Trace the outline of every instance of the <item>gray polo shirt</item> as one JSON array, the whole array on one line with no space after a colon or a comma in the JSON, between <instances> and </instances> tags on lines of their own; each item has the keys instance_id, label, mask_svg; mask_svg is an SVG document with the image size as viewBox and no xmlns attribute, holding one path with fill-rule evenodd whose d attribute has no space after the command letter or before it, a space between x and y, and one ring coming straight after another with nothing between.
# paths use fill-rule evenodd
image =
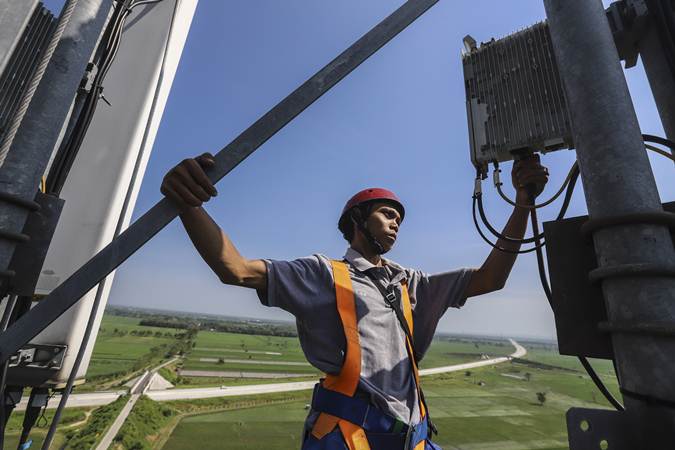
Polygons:
<instances>
[{"instance_id":1,"label":"gray polo shirt","mask_svg":"<svg viewBox=\"0 0 675 450\"><path fill-rule=\"evenodd\" d=\"M392 261L383 259L383 267L376 267L350 247L344 257L348 265L354 291L361 350L361 369L359 390L369 396L372 403L404 422L417 423L420 418L417 393L405 344L405 335L393 310L386 305L382 295L366 272L384 287L393 284L398 297L401 298L401 281L406 279L413 313L414 327L413 337L416 351L421 358L431 343L438 321L449 307L460 308L465 302L464 292L474 269L462 269L431 275L416 270L406 269ZM333 276L329 258L319 254L290 261L267 260L267 292L257 292L263 305L280 307L296 317L299 339L306 358L315 367L325 373L338 374L343 362L346 344L343 328L337 309Z\"/></svg>"}]
</instances>

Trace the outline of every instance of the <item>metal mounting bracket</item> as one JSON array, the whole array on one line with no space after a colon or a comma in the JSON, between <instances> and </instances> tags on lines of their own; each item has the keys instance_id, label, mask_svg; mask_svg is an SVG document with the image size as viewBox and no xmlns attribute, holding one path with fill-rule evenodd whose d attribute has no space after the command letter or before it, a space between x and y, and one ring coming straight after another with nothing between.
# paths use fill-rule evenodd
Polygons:
<instances>
[{"instance_id":1,"label":"metal mounting bracket","mask_svg":"<svg viewBox=\"0 0 675 450\"><path fill-rule=\"evenodd\" d=\"M63 345L30 344L22 348L16 353L9 358L9 368L20 366L58 370L62 366L66 353L67 346Z\"/></svg>"},{"instance_id":2,"label":"metal mounting bracket","mask_svg":"<svg viewBox=\"0 0 675 450\"><path fill-rule=\"evenodd\" d=\"M617 450L634 450L640 447L634 445L634 439L631 435L632 426L628 417L624 412L609 410L578 408L570 408L566 414L569 444L570 450L608 449Z\"/></svg>"}]
</instances>

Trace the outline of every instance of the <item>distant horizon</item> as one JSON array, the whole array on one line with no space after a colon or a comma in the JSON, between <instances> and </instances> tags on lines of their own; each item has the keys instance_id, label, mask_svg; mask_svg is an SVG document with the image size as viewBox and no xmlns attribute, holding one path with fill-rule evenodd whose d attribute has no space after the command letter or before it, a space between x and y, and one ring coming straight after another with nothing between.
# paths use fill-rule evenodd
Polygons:
<instances>
[{"instance_id":1,"label":"distant horizon","mask_svg":"<svg viewBox=\"0 0 675 450\"><path fill-rule=\"evenodd\" d=\"M213 313L177 310L117 304L108 304L105 309L108 313L112 308L125 309L143 312L148 312L169 313L186 316L205 316L229 320L254 321L266 323L280 323L295 326L295 320L289 320L251 317L249 316L235 316ZM557 339L552 339L546 336L521 335L521 336L506 334L496 335L498 334L479 334L468 332L449 332L436 330L435 336L450 336L495 338L520 340L545 344L553 344L557 345Z\"/></svg>"}]
</instances>

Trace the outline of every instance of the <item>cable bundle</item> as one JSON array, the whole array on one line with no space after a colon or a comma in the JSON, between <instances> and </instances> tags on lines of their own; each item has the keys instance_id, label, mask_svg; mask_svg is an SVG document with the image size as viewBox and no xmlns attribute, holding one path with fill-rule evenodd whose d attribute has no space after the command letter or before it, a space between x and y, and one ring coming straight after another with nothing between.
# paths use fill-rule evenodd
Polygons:
<instances>
[{"instance_id":1,"label":"cable bundle","mask_svg":"<svg viewBox=\"0 0 675 450\"><path fill-rule=\"evenodd\" d=\"M576 160L559 190L548 200L539 204L525 205L518 204L507 197L501 188L502 184L499 178L500 168L495 162L494 175L494 184L500 196L508 203L514 206L529 209L533 236L528 238L515 238L503 235L492 226L486 216L483 206L481 184L481 173L477 174L473 196L472 209L474 224L481 238L493 248L506 253L517 254L536 252L538 271L543 290L549 302L552 303L552 293L546 272L542 248L546 245L542 240L545 236L543 232L540 233L536 210L553 202L565 191L564 200L556 220L563 219L568 208L579 174L579 167ZM620 411L624 410L623 405L614 398L592 367L585 356L578 356L580 362L594 383L611 405ZM521 244L534 243L533 247L517 251L506 249L491 241L485 235L479 225L476 213L477 209L484 226L498 239ZM669 147L671 151L675 150L675 143L667 139L646 134L642 134L643 140L647 142L655 143ZM675 161L675 156L655 146L645 143L646 148L670 159ZM619 376L615 366L616 375Z\"/></svg>"}]
</instances>

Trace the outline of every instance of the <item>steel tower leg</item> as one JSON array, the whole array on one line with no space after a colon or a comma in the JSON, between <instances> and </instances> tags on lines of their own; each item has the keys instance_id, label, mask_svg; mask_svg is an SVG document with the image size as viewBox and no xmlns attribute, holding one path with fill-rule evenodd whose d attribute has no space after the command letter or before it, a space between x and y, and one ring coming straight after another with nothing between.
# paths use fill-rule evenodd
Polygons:
<instances>
[{"instance_id":1,"label":"steel tower leg","mask_svg":"<svg viewBox=\"0 0 675 450\"><path fill-rule=\"evenodd\" d=\"M653 23L646 31L639 43L639 51L655 101L666 136L670 140L675 141L675 76L667 63L665 54ZM671 149L671 153L675 154L675 149Z\"/></svg>"},{"instance_id":2,"label":"steel tower leg","mask_svg":"<svg viewBox=\"0 0 675 450\"><path fill-rule=\"evenodd\" d=\"M554 48L567 96L572 122L573 133L590 219L615 217L615 225L596 229L593 236L599 268L595 273L601 280L610 325L626 324L613 332L612 339L626 407L626 413L606 411L619 418L594 445L596 449L601 439L607 439L610 448L675 449L675 332L665 336L652 334L649 330L656 325L675 330L675 254L668 227L649 224L628 224L620 217L629 214L662 213L661 203L643 143L639 126L611 32L600 0L544 0ZM581 441L574 441L576 434L589 436L600 431L591 423L589 430L570 434L570 448L582 449ZM629 423L629 431L620 423ZM615 439L623 434L623 442Z\"/></svg>"}]
</instances>

